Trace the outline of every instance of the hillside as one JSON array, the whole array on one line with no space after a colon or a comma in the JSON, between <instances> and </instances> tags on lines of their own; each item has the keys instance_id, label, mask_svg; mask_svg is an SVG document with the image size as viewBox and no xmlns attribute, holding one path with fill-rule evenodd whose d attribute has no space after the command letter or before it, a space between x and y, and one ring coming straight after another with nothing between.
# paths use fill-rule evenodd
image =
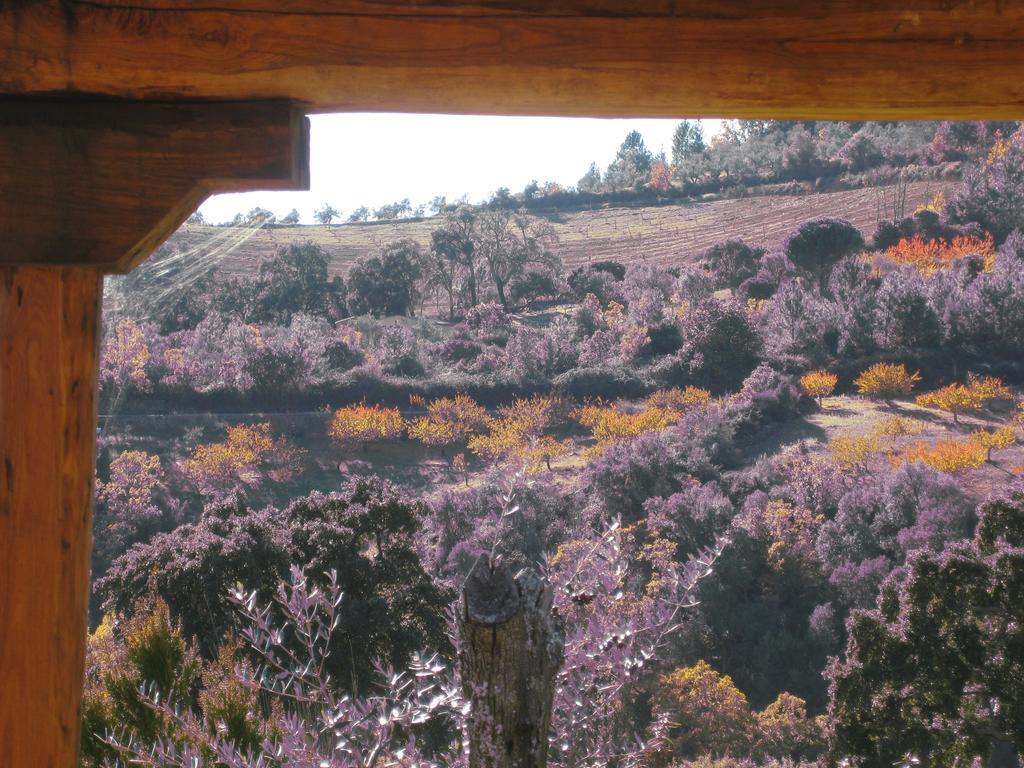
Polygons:
<instances>
[{"instance_id":1,"label":"hillside","mask_svg":"<svg viewBox=\"0 0 1024 768\"><path fill-rule=\"evenodd\" d=\"M838 216L851 220L869 239L886 210L891 210L892 186L800 195L765 195L663 206L606 208L547 215L557 234L560 253L567 267L610 258L621 261L646 260L662 265L691 260L711 245L733 237L771 249L780 247L790 232L802 222L815 217ZM356 259L373 253L383 245L406 237L426 245L438 220L430 218L420 220L343 224L329 227L307 226L265 228L219 258L225 272L242 273L285 243L310 240L320 245L331 257L331 273L344 275ZM204 243L225 230L217 227L185 225L170 239L169 246L179 250L202 247ZM919 181L908 184L906 204L907 214L951 184L943 181Z\"/></svg>"}]
</instances>

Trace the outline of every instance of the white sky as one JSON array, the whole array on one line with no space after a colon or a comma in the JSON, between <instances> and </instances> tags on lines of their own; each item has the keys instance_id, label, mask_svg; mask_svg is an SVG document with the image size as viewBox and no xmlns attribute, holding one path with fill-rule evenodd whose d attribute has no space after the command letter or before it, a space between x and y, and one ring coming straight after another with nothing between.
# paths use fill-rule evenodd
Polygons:
<instances>
[{"instance_id":1,"label":"white sky","mask_svg":"<svg viewBox=\"0 0 1024 768\"><path fill-rule=\"evenodd\" d=\"M213 196L200 209L209 221L217 224L259 205L281 216L296 207L304 223L312 223L312 212L327 201L342 213L342 220L358 206L376 207L407 198L415 205L428 202L436 195L445 195L451 202L466 194L471 202L481 201L503 186L518 193L532 180L557 182L563 186L574 185L593 161L605 169L629 130L640 130L650 151L671 156L672 133L680 120L507 117L360 113L321 115L311 117L311 190L307 192L260 192ZM721 129L721 120L703 120L706 140Z\"/></svg>"}]
</instances>

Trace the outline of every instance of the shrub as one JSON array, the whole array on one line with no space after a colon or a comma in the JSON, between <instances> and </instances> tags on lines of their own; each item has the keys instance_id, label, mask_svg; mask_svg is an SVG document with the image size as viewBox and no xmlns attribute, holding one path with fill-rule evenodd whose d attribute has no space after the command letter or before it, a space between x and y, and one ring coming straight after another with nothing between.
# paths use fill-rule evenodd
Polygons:
<instances>
[{"instance_id":1,"label":"shrub","mask_svg":"<svg viewBox=\"0 0 1024 768\"><path fill-rule=\"evenodd\" d=\"M479 340L492 343L506 340L511 332L512 328L511 318L500 303L493 302L476 305L467 311L464 322L467 326Z\"/></svg>"},{"instance_id":2,"label":"shrub","mask_svg":"<svg viewBox=\"0 0 1024 768\"><path fill-rule=\"evenodd\" d=\"M911 461L919 461L941 472L956 473L981 467L987 462L988 450L979 442L971 439L963 440L939 440L931 447L920 441L892 458L894 462Z\"/></svg>"},{"instance_id":3,"label":"shrub","mask_svg":"<svg viewBox=\"0 0 1024 768\"><path fill-rule=\"evenodd\" d=\"M971 235L954 237L952 241L939 239L927 241L918 233L911 240L903 239L886 249L886 257L900 266L911 266L926 275L932 275L941 270L948 268L957 260L970 256L978 256L984 260L986 271L991 271L995 262L995 245L990 235L983 238Z\"/></svg>"},{"instance_id":4,"label":"shrub","mask_svg":"<svg viewBox=\"0 0 1024 768\"><path fill-rule=\"evenodd\" d=\"M760 340L750 325L745 312L735 304L726 304L710 298L684 311L680 323L683 345L678 355L697 384L715 391L736 389L759 363Z\"/></svg>"},{"instance_id":5,"label":"shrub","mask_svg":"<svg viewBox=\"0 0 1024 768\"><path fill-rule=\"evenodd\" d=\"M920 373L909 374L904 364L877 363L865 370L854 380L854 384L859 394L887 399L899 395L908 395L920 379Z\"/></svg>"},{"instance_id":6,"label":"shrub","mask_svg":"<svg viewBox=\"0 0 1024 768\"><path fill-rule=\"evenodd\" d=\"M701 264L714 278L716 288L735 288L757 274L765 250L761 248L752 248L740 240L729 240L709 248L702 257Z\"/></svg>"},{"instance_id":7,"label":"shrub","mask_svg":"<svg viewBox=\"0 0 1024 768\"><path fill-rule=\"evenodd\" d=\"M109 613L88 638L86 650L86 670L82 706L81 748L83 764L92 768L110 764L118 757L118 752L103 740L107 735L116 732L122 740L136 739L148 744L177 735L170 719L147 705L147 696L156 696L171 708L189 706L193 688L200 676L201 662L195 649L188 644L180 627L173 623L167 603L157 597L148 607L141 599L122 623Z\"/></svg>"},{"instance_id":8,"label":"shrub","mask_svg":"<svg viewBox=\"0 0 1024 768\"><path fill-rule=\"evenodd\" d=\"M661 409L670 411L683 412L693 407L711 404L712 396L708 390L692 386L688 386L682 389L676 388L660 390L653 393L646 399L645 404L647 408Z\"/></svg>"}]
</instances>

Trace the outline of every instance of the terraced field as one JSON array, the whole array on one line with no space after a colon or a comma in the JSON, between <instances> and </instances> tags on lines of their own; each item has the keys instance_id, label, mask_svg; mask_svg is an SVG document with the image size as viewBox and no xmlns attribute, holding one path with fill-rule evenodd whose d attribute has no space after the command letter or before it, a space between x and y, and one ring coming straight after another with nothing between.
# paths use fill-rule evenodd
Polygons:
<instances>
[{"instance_id":1,"label":"terraced field","mask_svg":"<svg viewBox=\"0 0 1024 768\"><path fill-rule=\"evenodd\" d=\"M764 195L659 207L607 208L549 215L558 237L558 249L567 267L609 258L624 262L644 260L663 265L690 262L709 246L735 236L770 249L780 247L789 233L804 220L824 216L842 217L851 221L869 238L890 207L893 189L884 187L802 195ZM331 257L331 272L343 275L358 258L373 254L384 244L407 237L426 245L437 219L316 226L278 227L260 230L242 244L217 256L224 271L238 273L249 269L284 243L309 240L319 244ZM226 232L221 228L186 225L173 236L170 246L182 249L201 248L203 243ZM906 212L932 199L936 193L951 186L951 181L922 181L911 183L907 189Z\"/></svg>"}]
</instances>

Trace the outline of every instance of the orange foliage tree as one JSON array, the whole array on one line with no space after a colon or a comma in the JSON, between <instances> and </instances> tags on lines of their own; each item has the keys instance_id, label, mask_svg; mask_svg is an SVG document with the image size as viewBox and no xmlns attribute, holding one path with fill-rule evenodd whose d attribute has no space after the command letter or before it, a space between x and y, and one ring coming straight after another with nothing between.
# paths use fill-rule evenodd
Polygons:
<instances>
[{"instance_id":1,"label":"orange foliage tree","mask_svg":"<svg viewBox=\"0 0 1024 768\"><path fill-rule=\"evenodd\" d=\"M590 428L597 444L587 451L587 456L592 457L598 454L610 445L637 437L642 434L662 430L678 419L678 412L666 408L648 407L636 412L627 412L616 406L607 406L600 404L590 404L578 409L576 419L584 426Z\"/></svg>"},{"instance_id":2,"label":"orange foliage tree","mask_svg":"<svg viewBox=\"0 0 1024 768\"><path fill-rule=\"evenodd\" d=\"M668 714L674 726L671 738L675 753L690 756L710 752L718 754L741 754L748 751L754 723L746 696L738 689L728 675L721 675L702 659L694 665L678 669L660 678L655 698L656 709L661 713Z\"/></svg>"},{"instance_id":3,"label":"orange foliage tree","mask_svg":"<svg viewBox=\"0 0 1024 768\"><path fill-rule=\"evenodd\" d=\"M284 480L299 471L298 460L299 452L284 440L272 438L269 422L253 425L239 425L228 428L226 441L201 445L181 465L185 474L196 486L202 495L219 498L241 486L258 487L266 476L275 480Z\"/></svg>"},{"instance_id":4,"label":"orange foliage tree","mask_svg":"<svg viewBox=\"0 0 1024 768\"><path fill-rule=\"evenodd\" d=\"M551 426L561 415L564 410L564 403L559 397L538 395L525 399L518 399L498 409L498 417L490 419L487 424L487 432L476 436L469 440L468 447L476 455L493 462L518 459L528 463L532 443L540 438L544 430Z\"/></svg>"},{"instance_id":5,"label":"orange foliage tree","mask_svg":"<svg viewBox=\"0 0 1024 768\"><path fill-rule=\"evenodd\" d=\"M831 395L835 388L838 382L838 377L834 374L821 370L810 372L801 376L799 383L802 391L807 395L816 398L820 406L823 397Z\"/></svg>"},{"instance_id":6,"label":"orange foliage tree","mask_svg":"<svg viewBox=\"0 0 1024 768\"><path fill-rule=\"evenodd\" d=\"M427 416L415 419L409 424L407 430L410 438L431 446L438 446L442 447L466 441L474 434L485 428L490 419L487 411L472 398L463 394L458 394L453 398L438 398L426 404Z\"/></svg>"},{"instance_id":7,"label":"orange foliage tree","mask_svg":"<svg viewBox=\"0 0 1024 768\"><path fill-rule=\"evenodd\" d=\"M886 399L901 395L908 395L920 380L920 374L916 372L912 374L908 372L904 364L876 363L865 370L854 380L854 384L859 394Z\"/></svg>"},{"instance_id":8,"label":"orange foliage tree","mask_svg":"<svg viewBox=\"0 0 1024 768\"><path fill-rule=\"evenodd\" d=\"M886 250L886 256L896 264L912 266L923 274L931 275L946 268L955 261L968 255L978 255L984 259L986 271L991 271L995 264L996 252L993 238L989 235L984 238L973 236L959 236L950 241L940 239L926 240L919 234L909 240L903 239Z\"/></svg>"},{"instance_id":9,"label":"orange foliage tree","mask_svg":"<svg viewBox=\"0 0 1024 768\"><path fill-rule=\"evenodd\" d=\"M1011 392L998 377L979 377L970 373L967 384L953 383L932 392L921 394L916 399L917 404L923 407L945 410L952 414L954 423L958 423L958 414L965 410L975 410L983 408L991 401L1012 398Z\"/></svg>"},{"instance_id":10,"label":"orange foliage tree","mask_svg":"<svg viewBox=\"0 0 1024 768\"><path fill-rule=\"evenodd\" d=\"M970 437L972 441L976 442L986 450L986 461L991 461L993 450L1008 448L1015 444L1016 440L1015 429L1011 426L1005 426L991 431L985 430L979 430L973 433Z\"/></svg>"},{"instance_id":11,"label":"orange foliage tree","mask_svg":"<svg viewBox=\"0 0 1024 768\"><path fill-rule=\"evenodd\" d=\"M334 412L329 428L330 437L345 449L349 449L358 443L365 447L370 441L395 439L402 435L404 422L398 408L386 408L379 405L368 406L363 403L343 407Z\"/></svg>"}]
</instances>

